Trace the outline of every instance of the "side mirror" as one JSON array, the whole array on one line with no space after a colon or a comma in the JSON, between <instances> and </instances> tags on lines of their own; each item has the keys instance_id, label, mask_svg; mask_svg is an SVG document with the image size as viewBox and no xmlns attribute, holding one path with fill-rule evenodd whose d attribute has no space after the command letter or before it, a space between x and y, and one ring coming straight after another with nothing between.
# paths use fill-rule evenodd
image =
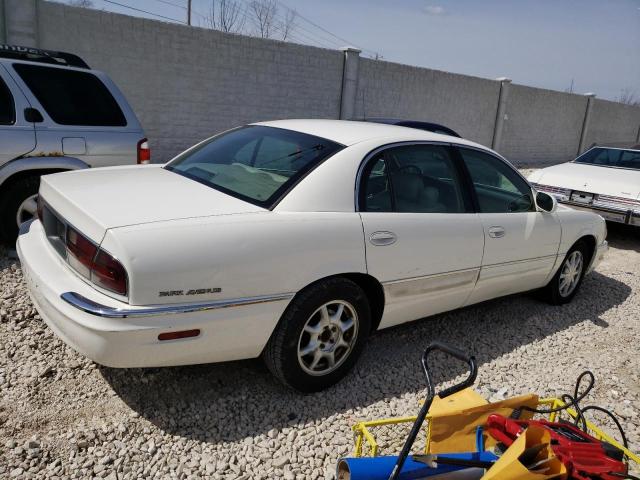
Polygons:
<instances>
[{"instance_id":1,"label":"side mirror","mask_svg":"<svg viewBox=\"0 0 640 480\"><path fill-rule=\"evenodd\" d=\"M551 213L555 212L557 208L557 199L553 196L543 192L537 192L536 197L536 203L539 209L546 212Z\"/></svg>"}]
</instances>

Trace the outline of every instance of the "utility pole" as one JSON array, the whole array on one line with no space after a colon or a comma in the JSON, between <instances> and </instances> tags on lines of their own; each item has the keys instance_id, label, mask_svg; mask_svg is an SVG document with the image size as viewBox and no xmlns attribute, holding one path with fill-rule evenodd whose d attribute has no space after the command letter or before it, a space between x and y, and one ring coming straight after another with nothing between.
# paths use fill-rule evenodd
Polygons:
<instances>
[{"instance_id":1,"label":"utility pole","mask_svg":"<svg viewBox=\"0 0 640 480\"><path fill-rule=\"evenodd\" d=\"M192 14L191 16L192 8L192 0L187 0L187 24L190 25L191 25L191 20Z\"/></svg>"}]
</instances>

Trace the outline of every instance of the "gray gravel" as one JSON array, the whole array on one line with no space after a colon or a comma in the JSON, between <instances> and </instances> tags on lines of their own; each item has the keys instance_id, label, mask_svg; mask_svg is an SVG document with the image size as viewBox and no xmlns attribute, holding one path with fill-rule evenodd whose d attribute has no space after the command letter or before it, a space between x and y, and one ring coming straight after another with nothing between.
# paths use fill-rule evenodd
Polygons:
<instances>
[{"instance_id":1,"label":"gray gravel","mask_svg":"<svg viewBox=\"0 0 640 480\"><path fill-rule=\"evenodd\" d=\"M24 289L19 263L3 254L0 263L0 478L256 478L331 478L337 457L347 454L352 448L351 426L358 420L416 413L424 384L419 365L420 353L431 339L440 339L475 353L481 366L477 389L492 400L532 391L552 396L571 391L577 375L586 368L593 370L598 381L590 402L611 408L623 419L633 451L640 451L640 386L638 346L640 339L640 234L631 229L610 226L610 255L586 282L572 304L562 307L550 307L527 294L509 297L374 334L356 369L339 385L322 393L304 396L289 392L276 383L259 361L175 368L118 370L101 367L81 357L56 338L37 315ZM382 435L388 453L398 449L406 430L388 429ZM441 380L452 382L462 372L449 365L443 365Z\"/></svg>"}]
</instances>

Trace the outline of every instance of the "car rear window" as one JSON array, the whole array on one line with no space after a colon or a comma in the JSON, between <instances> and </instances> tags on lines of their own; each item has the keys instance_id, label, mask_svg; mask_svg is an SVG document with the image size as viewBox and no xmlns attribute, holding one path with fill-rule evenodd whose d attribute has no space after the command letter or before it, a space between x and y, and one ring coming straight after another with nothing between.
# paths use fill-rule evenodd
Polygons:
<instances>
[{"instance_id":1,"label":"car rear window","mask_svg":"<svg viewBox=\"0 0 640 480\"><path fill-rule=\"evenodd\" d=\"M221 134L180 155L165 168L233 196L266 208L270 208L305 175L327 158L342 148L342 145L323 138L285 129L261 126L247 126Z\"/></svg>"},{"instance_id":2,"label":"car rear window","mask_svg":"<svg viewBox=\"0 0 640 480\"><path fill-rule=\"evenodd\" d=\"M24 64L14 64L14 68L55 123L63 125L88 126L126 126L127 122L123 113L118 104L107 88L98 77L88 72Z\"/></svg>"},{"instance_id":3,"label":"car rear window","mask_svg":"<svg viewBox=\"0 0 640 480\"><path fill-rule=\"evenodd\" d=\"M10 91L2 79L0 77L0 125L12 125L15 121L15 108L13 99Z\"/></svg>"}]
</instances>

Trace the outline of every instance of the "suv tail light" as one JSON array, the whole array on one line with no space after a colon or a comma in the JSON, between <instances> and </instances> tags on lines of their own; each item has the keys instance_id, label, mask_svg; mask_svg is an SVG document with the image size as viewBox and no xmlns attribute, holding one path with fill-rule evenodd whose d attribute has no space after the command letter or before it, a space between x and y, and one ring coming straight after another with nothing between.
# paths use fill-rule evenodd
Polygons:
<instances>
[{"instance_id":1,"label":"suv tail light","mask_svg":"<svg viewBox=\"0 0 640 480\"><path fill-rule=\"evenodd\" d=\"M101 249L90 240L71 227L67 225L66 238L66 242L67 260L70 266L80 274L96 285L105 289L121 295L127 295L127 274L122 264L117 260L105 251Z\"/></svg>"},{"instance_id":2,"label":"suv tail light","mask_svg":"<svg viewBox=\"0 0 640 480\"><path fill-rule=\"evenodd\" d=\"M149 164L151 160L151 151L149 145L148 138L143 138L138 142L137 147L137 164Z\"/></svg>"}]
</instances>

